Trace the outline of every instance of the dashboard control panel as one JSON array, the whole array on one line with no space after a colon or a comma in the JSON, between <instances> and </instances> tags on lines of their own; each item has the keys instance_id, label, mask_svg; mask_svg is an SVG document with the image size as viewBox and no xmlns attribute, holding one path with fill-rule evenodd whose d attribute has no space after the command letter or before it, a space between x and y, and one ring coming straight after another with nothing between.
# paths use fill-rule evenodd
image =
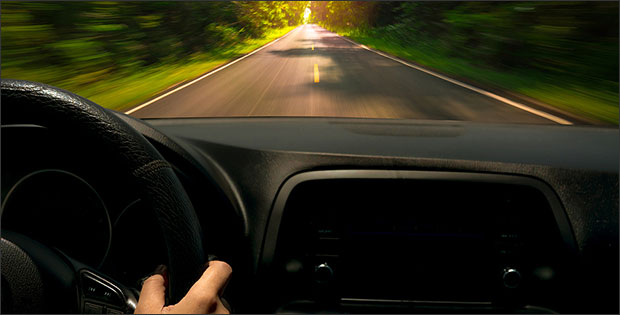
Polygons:
<instances>
[{"instance_id":1,"label":"dashboard control panel","mask_svg":"<svg viewBox=\"0 0 620 315\"><path fill-rule=\"evenodd\" d=\"M291 188L283 205L276 202L272 219L281 220L276 247L265 251L267 267L283 289L283 304L292 300L311 300L330 305L342 305L343 301L423 303L490 305L507 307L545 304L545 290L558 289L569 276L565 261L573 249L572 234L559 204L545 185L532 179L498 175L428 172L370 172L370 178L349 178L346 171L342 177L320 178L301 180ZM350 176L362 176L349 172Z\"/></svg>"}]
</instances>

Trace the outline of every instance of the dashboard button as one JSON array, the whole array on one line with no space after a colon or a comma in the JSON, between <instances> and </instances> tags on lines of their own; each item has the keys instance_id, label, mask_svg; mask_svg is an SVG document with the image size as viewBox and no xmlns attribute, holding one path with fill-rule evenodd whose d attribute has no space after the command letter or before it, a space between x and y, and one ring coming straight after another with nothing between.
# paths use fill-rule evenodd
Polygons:
<instances>
[{"instance_id":1,"label":"dashboard button","mask_svg":"<svg viewBox=\"0 0 620 315\"><path fill-rule=\"evenodd\" d=\"M103 314L103 306L101 305L96 304L87 302L85 302L83 311L84 311L85 314Z\"/></svg>"},{"instance_id":2,"label":"dashboard button","mask_svg":"<svg viewBox=\"0 0 620 315\"><path fill-rule=\"evenodd\" d=\"M315 278L317 283L321 284L325 284L330 282L333 276L333 271L331 267L326 264L328 263L322 263L315 268Z\"/></svg>"},{"instance_id":3,"label":"dashboard button","mask_svg":"<svg viewBox=\"0 0 620 315\"><path fill-rule=\"evenodd\" d=\"M83 286L83 290L84 294L90 297L99 298L102 294L102 288L100 283L99 283L95 280L87 276L84 276L82 280Z\"/></svg>"},{"instance_id":4,"label":"dashboard button","mask_svg":"<svg viewBox=\"0 0 620 315\"><path fill-rule=\"evenodd\" d=\"M513 289L518 287L521 281L521 275L518 270L517 270L513 268L507 268L503 270L503 275L502 277L504 286L508 288Z\"/></svg>"},{"instance_id":5,"label":"dashboard button","mask_svg":"<svg viewBox=\"0 0 620 315\"><path fill-rule=\"evenodd\" d=\"M125 302L122 296L116 288L111 284L88 273L83 273L82 276L83 292L87 297L95 299L99 301L108 303L119 306L125 306Z\"/></svg>"}]
</instances>

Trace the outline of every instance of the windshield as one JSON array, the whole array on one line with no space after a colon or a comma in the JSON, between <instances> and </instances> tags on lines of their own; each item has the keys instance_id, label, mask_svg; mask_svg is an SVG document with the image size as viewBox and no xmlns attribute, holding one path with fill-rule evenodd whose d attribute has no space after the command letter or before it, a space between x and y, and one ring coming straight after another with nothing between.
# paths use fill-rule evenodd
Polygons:
<instances>
[{"instance_id":1,"label":"windshield","mask_svg":"<svg viewBox=\"0 0 620 315\"><path fill-rule=\"evenodd\" d=\"M2 1L2 78L31 80L61 87L91 100L102 106L141 118L197 117L270 117L293 116L374 118L469 121L491 123L618 125L618 2L358 2L336 1L173 2L10 2Z\"/></svg>"}]
</instances>

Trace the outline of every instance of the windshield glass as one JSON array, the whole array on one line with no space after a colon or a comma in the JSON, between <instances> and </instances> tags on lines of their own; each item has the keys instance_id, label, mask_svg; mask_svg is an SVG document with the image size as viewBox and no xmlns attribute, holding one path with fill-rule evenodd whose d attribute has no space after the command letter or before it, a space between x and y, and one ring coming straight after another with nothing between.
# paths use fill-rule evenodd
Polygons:
<instances>
[{"instance_id":1,"label":"windshield glass","mask_svg":"<svg viewBox=\"0 0 620 315\"><path fill-rule=\"evenodd\" d=\"M61 87L109 108L142 118L199 117L265 117L300 116L450 120L497 123L618 125L618 2L360 2L338 1L175 2L3 2L2 8L2 78L31 80Z\"/></svg>"}]
</instances>

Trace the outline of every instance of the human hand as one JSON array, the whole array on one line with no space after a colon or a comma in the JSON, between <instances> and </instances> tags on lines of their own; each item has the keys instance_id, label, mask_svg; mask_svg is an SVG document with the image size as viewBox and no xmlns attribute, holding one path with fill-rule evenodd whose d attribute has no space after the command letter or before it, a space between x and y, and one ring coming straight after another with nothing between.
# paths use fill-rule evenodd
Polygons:
<instances>
[{"instance_id":1,"label":"human hand","mask_svg":"<svg viewBox=\"0 0 620 315\"><path fill-rule=\"evenodd\" d=\"M220 298L231 275L232 269L228 264L222 261L213 260L209 262L208 267L199 280L193 285L185 296L175 305L165 305L165 295L167 284L167 274L164 267L158 274L151 276L144 281L135 314L229 314L229 310L225 307Z\"/></svg>"}]
</instances>

